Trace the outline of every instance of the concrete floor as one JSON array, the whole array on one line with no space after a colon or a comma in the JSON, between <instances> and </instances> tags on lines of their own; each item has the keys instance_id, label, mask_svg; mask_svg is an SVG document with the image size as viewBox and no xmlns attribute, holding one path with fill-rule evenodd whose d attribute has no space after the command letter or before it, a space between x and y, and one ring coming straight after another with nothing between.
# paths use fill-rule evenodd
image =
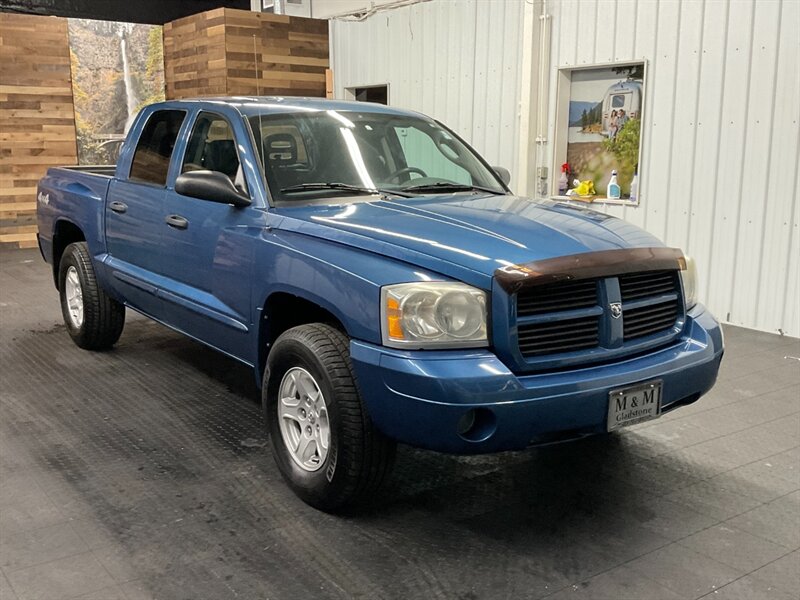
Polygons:
<instances>
[{"instance_id":1,"label":"concrete floor","mask_svg":"<svg viewBox=\"0 0 800 600\"><path fill-rule=\"evenodd\" d=\"M179 599L433 598L471 600L494 598L723 599L798 598L800 583L800 340L727 327L727 352L718 386L698 403L616 436L526 452L474 458L459 458L402 448L388 490L366 511L343 519L319 513L297 500L282 483L268 451L252 376L247 369L154 323L131 314L117 349L97 355L77 349L65 333L49 272L35 251L0 252L0 375L0 599L5 600L42 598Z\"/></svg>"}]
</instances>

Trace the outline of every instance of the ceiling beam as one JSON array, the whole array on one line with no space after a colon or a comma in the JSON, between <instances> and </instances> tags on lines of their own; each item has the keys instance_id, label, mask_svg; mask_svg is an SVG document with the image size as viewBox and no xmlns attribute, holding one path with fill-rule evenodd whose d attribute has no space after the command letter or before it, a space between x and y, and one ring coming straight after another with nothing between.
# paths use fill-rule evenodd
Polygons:
<instances>
[{"instance_id":1,"label":"ceiling beam","mask_svg":"<svg viewBox=\"0 0 800 600\"><path fill-rule=\"evenodd\" d=\"M162 24L179 18L217 8L224 7L249 10L251 0L79 0L0 0L0 11L30 14L92 19L151 24Z\"/></svg>"}]
</instances>

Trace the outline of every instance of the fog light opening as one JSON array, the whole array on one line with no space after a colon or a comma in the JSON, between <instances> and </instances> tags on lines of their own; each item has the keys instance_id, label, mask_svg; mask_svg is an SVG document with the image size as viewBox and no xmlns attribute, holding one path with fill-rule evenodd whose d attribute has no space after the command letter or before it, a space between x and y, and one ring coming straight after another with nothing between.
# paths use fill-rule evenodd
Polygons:
<instances>
[{"instance_id":1,"label":"fog light opening","mask_svg":"<svg viewBox=\"0 0 800 600\"><path fill-rule=\"evenodd\" d=\"M491 410L484 408L474 408L467 411L462 415L457 424L457 432L460 437L470 442L483 442L492 436L496 429L496 419L495 415Z\"/></svg>"}]
</instances>

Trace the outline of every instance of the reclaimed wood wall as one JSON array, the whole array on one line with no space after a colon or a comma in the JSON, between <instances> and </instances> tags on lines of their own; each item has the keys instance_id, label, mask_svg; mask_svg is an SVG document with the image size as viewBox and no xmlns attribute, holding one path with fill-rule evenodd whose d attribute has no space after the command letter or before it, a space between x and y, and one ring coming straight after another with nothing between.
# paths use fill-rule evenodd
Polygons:
<instances>
[{"instance_id":1,"label":"reclaimed wood wall","mask_svg":"<svg viewBox=\"0 0 800 600\"><path fill-rule=\"evenodd\" d=\"M0 13L0 243L26 247L36 247L36 188L38 181L50 166L77 164L76 136L71 81L67 20L62 18Z\"/></svg>"},{"instance_id":2,"label":"reclaimed wood wall","mask_svg":"<svg viewBox=\"0 0 800 600\"><path fill-rule=\"evenodd\" d=\"M226 33L225 42L226 56L227 92L233 95L276 95L325 97L326 87L325 72L329 65L328 24L325 20L232 10L226 8Z\"/></svg>"},{"instance_id":3,"label":"reclaimed wood wall","mask_svg":"<svg viewBox=\"0 0 800 600\"><path fill-rule=\"evenodd\" d=\"M226 94L225 57L225 9L220 8L166 23L163 28L166 98L174 99L198 96L222 96Z\"/></svg>"},{"instance_id":4,"label":"reclaimed wood wall","mask_svg":"<svg viewBox=\"0 0 800 600\"><path fill-rule=\"evenodd\" d=\"M217 9L168 23L164 27L164 48L166 95L167 99L219 95L278 95L326 97L326 70L329 66L328 21L229 9Z\"/></svg>"}]
</instances>

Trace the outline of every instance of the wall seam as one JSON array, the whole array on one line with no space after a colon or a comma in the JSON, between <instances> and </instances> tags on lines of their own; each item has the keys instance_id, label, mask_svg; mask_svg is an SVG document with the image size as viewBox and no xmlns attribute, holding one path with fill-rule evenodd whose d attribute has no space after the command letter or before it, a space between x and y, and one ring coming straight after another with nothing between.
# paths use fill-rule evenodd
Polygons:
<instances>
[{"instance_id":1,"label":"wall seam","mask_svg":"<svg viewBox=\"0 0 800 600\"><path fill-rule=\"evenodd\" d=\"M667 173L666 182L672 181L673 158L675 151L675 130L676 126L675 121L675 105L677 97L677 85L672 85L672 98L670 112L670 132L669 153L667 161ZM662 237L666 238L669 231L670 218L671 194L667 192L665 198L663 233ZM682 39L679 32L675 39L675 64L676 78L679 65L680 49L680 40ZM682 17L683 19L682 3L678 3L678 14L677 18L678 30L680 32Z\"/></svg>"},{"instance_id":2,"label":"wall seam","mask_svg":"<svg viewBox=\"0 0 800 600\"><path fill-rule=\"evenodd\" d=\"M773 81L771 99L771 105L769 114L770 120L769 132L772 137L775 120L775 108L777 93L777 85L779 76L778 69L780 53L780 43L782 26L783 6L783 1L781 0L778 12L777 23L778 35L776 39L776 45L774 62L773 67ZM767 221L767 208L765 203L762 218L759 255L757 265L759 274L753 311L754 323L759 321L758 309L760 303L762 288L761 282L763 271L762 267L764 259L765 244ZM768 170L772 163L772 155L774 144L770 142L767 152L767 163ZM769 189L769 177L768 175L765 191ZM780 325L784 326L784 321L782 317ZM797 170L795 170L795 180L797 176ZM790 189L797 190L794 186Z\"/></svg>"},{"instance_id":3,"label":"wall seam","mask_svg":"<svg viewBox=\"0 0 800 600\"><path fill-rule=\"evenodd\" d=\"M788 249L786 261L786 267L783 272L788 273L791 266L793 256L792 251L794 236L797 235L797 223L793 221L797 218L798 195L797 191L800 180L799 170L795 168L793 185L791 189L796 191L793 195L793 204L791 212L789 216L789 224L790 228ZM784 286L783 305L780 322L782 324L786 323L786 315L789 305L789 277L786 275ZM800 125L796 128L797 136L795 144L795 157L800 156ZM800 335L800 329L794 335ZM800 47L800 41L795 44ZM795 119L799 116L795 112Z\"/></svg>"},{"instance_id":4,"label":"wall seam","mask_svg":"<svg viewBox=\"0 0 800 600\"><path fill-rule=\"evenodd\" d=\"M658 50L659 24L660 18L660 0L657 1L655 12L655 32L653 44L653 58L648 65L646 87L645 107L647 110L647 117L650 124L650 135L647 136L647 151L644 157L644 161L647 166L647 170L642 170L642 173L650 174L650 166L651 162L650 157L653 146L652 141L654 136L652 131L654 99L655 93L655 80L656 62L655 58ZM649 231L647 226L650 214L648 197L651 187L646 175L643 188L640 192L640 202L641 202L642 192L645 192L644 214L642 222L642 228ZM640 169L642 166L642 157L640 157Z\"/></svg>"},{"instance_id":5,"label":"wall seam","mask_svg":"<svg viewBox=\"0 0 800 600\"><path fill-rule=\"evenodd\" d=\"M727 74L727 49L729 40L730 24L730 4L726 2L725 27L725 34L722 46L722 58L721 73L722 73L719 96L719 106L716 131L721 132L723 113L724 93ZM712 204L711 221L711 237L709 249L708 272L713 272L712 268L715 262L714 242L713 235L716 222L716 217L718 200L715 198ZM719 173L719 164L721 152L722 135L720 134L717 139L714 163L715 167L715 173ZM710 277L705 279L706 283L704 297L708 298L710 285Z\"/></svg>"},{"instance_id":6,"label":"wall seam","mask_svg":"<svg viewBox=\"0 0 800 600\"><path fill-rule=\"evenodd\" d=\"M747 154L747 143L749 130L750 102L752 81L751 77L754 41L755 19L756 1L753 0L750 18L750 34L749 38L750 44L745 80L747 81L747 88L745 108L745 112L743 122L744 129L743 133L741 158L739 169L738 192L738 197L735 226L732 231L738 241L740 234L740 230L743 195L742 188L743 176ZM734 268L732 273L728 296L732 299L737 279L737 270ZM738 261L740 246L737 244L734 249L733 264L736 265ZM730 305L731 313L732 318L733 316L734 305L732 301Z\"/></svg>"},{"instance_id":7,"label":"wall seam","mask_svg":"<svg viewBox=\"0 0 800 600\"><path fill-rule=\"evenodd\" d=\"M692 166L689 184L689 204L688 208L686 234L684 248L688 248L691 240L692 220L694 205L694 194L693 194L697 165L696 157L697 151L697 137L699 125L699 113L701 82L703 69L703 65L705 33L705 20L706 0L702 0L702 13L700 25L700 53L698 58L697 75L697 82L695 96L694 122L692 144L692 157L691 162Z\"/></svg>"}]
</instances>

